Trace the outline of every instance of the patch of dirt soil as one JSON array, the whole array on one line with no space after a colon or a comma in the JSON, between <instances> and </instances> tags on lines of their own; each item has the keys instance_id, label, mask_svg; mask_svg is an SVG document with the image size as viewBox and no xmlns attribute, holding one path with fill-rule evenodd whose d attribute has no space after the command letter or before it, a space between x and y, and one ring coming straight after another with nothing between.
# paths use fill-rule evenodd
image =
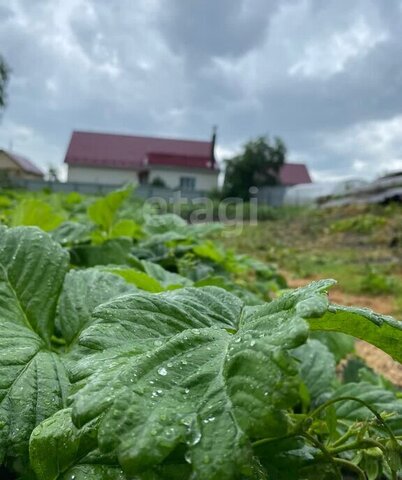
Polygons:
<instances>
[{"instance_id":1,"label":"patch of dirt soil","mask_svg":"<svg viewBox=\"0 0 402 480\"><path fill-rule=\"evenodd\" d=\"M371 296L363 295L356 295L343 292L339 287L336 286L329 291L329 297L332 302L348 306L354 306L370 308L376 312L385 315L392 315L396 310L395 303L393 297L388 295ZM284 275L290 288L296 288L304 286L322 277L312 277L300 279L301 278L294 278L284 272Z\"/></svg>"},{"instance_id":2,"label":"patch of dirt soil","mask_svg":"<svg viewBox=\"0 0 402 480\"><path fill-rule=\"evenodd\" d=\"M395 361L388 355L376 347L363 341L360 340L356 342L356 352L360 357L364 359L368 366L378 373L382 375L396 385L402 388L402 365Z\"/></svg>"},{"instance_id":3,"label":"patch of dirt soil","mask_svg":"<svg viewBox=\"0 0 402 480\"><path fill-rule=\"evenodd\" d=\"M392 315L396 310L394 300L391 296L385 295L377 296L355 295L346 293L336 287L329 292L329 297L332 302L348 306L356 306L369 308L380 314L387 315Z\"/></svg>"},{"instance_id":4,"label":"patch of dirt soil","mask_svg":"<svg viewBox=\"0 0 402 480\"><path fill-rule=\"evenodd\" d=\"M395 361L387 354L376 347L361 340L356 341L356 352L360 357L364 359L368 366L398 386L402 387L402 364ZM366 307L385 315L392 315L396 310L393 298L385 295L381 296L376 296L354 295L343 292L340 288L336 287L330 291L329 296L332 302L344 305ZM314 279L295 279L290 276L285 274L288 281L288 285L292 288L300 287L309 283Z\"/></svg>"}]
</instances>

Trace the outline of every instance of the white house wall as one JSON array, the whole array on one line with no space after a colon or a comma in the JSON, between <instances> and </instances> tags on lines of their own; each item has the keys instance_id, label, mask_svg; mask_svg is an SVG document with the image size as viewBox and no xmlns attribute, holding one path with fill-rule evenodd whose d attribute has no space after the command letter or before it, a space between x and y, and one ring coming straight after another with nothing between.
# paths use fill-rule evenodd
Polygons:
<instances>
[{"instance_id":1,"label":"white house wall","mask_svg":"<svg viewBox=\"0 0 402 480\"><path fill-rule=\"evenodd\" d=\"M208 191L217 187L218 173L213 171L207 172L191 169L179 169L169 168L159 169L153 167L150 171L148 183L152 183L154 179L158 178L162 179L167 187L172 188L177 188L180 184L180 177L191 177L195 178L195 190L202 191Z\"/></svg>"},{"instance_id":2,"label":"white house wall","mask_svg":"<svg viewBox=\"0 0 402 480\"><path fill-rule=\"evenodd\" d=\"M128 182L138 183L138 176L136 171L114 169L108 168L89 167L69 166L68 173L68 181L72 182L111 185L121 185ZM215 171L206 171L191 169L159 168L152 168L149 173L148 183L152 183L155 178L161 178L169 188L177 188L180 184L180 177L191 177L195 178L195 190L202 191L208 191L217 187L218 181L218 173Z\"/></svg>"},{"instance_id":3,"label":"white house wall","mask_svg":"<svg viewBox=\"0 0 402 480\"><path fill-rule=\"evenodd\" d=\"M121 169L81 167L77 166L69 166L68 171L68 181L70 182L99 184L110 185L121 185L128 182L134 183L138 183L138 177L136 171L125 170Z\"/></svg>"}]
</instances>

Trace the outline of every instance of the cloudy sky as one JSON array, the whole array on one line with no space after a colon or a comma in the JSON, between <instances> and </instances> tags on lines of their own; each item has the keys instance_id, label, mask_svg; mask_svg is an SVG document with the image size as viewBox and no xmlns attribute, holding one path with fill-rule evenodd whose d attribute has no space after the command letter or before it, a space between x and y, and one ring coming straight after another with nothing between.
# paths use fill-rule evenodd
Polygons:
<instances>
[{"instance_id":1,"label":"cloudy sky","mask_svg":"<svg viewBox=\"0 0 402 480\"><path fill-rule=\"evenodd\" d=\"M113 0L0 0L0 50L12 69L8 107L0 122L0 147L12 146L15 151L26 155L43 167L61 164L72 129L77 129L189 138L208 139L214 124L218 125L219 156L223 158L236 152L249 138L264 134L280 135L289 147L289 160L307 163L316 180L358 176L371 177L402 166L402 0Z\"/></svg>"}]
</instances>

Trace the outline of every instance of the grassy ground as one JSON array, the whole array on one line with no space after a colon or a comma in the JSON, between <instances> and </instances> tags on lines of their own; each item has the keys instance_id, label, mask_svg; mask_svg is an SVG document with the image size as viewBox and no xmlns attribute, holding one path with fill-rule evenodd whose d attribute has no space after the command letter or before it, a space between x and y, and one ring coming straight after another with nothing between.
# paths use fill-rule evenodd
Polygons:
<instances>
[{"instance_id":1,"label":"grassy ground","mask_svg":"<svg viewBox=\"0 0 402 480\"><path fill-rule=\"evenodd\" d=\"M308 209L285 210L278 220L261 222L256 226L246 226L240 235L234 235L225 239L226 245L234 248L238 251L252 254L267 262L276 263L291 285L300 285L313 279L329 277L338 280L339 285L334 294L367 299L369 304L381 305L380 312L393 314L402 319L402 206L390 206L386 207L352 207L332 210Z\"/></svg>"},{"instance_id":2,"label":"grassy ground","mask_svg":"<svg viewBox=\"0 0 402 480\"><path fill-rule=\"evenodd\" d=\"M244 253L249 253L267 262L275 263L292 287L300 286L318 278L335 278L338 282L338 286L330 292L331 300L337 303L368 307L380 313L390 314L402 321L402 206L352 207L328 210L316 209L284 209L278 220L261 222L256 226L246 226L240 235L234 235L225 239L226 245ZM402 366L397 364L387 355L374 347L358 341L356 348L358 354L363 357L370 366L386 376L397 384L402 386Z\"/></svg>"}]
</instances>

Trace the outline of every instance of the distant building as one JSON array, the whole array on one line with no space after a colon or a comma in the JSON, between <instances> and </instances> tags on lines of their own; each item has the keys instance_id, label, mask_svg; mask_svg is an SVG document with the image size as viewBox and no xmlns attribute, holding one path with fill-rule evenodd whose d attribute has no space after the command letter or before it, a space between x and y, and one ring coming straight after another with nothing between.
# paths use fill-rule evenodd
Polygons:
<instances>
[{"instance_id":1,"label":"distant building","mask_svg":"<svg viewBox=\"0 0 402 480\"><path fill-rule=\"evenodd\" d=\"M8 151L0 149L0 174L4 174L23 179L31 180L32 179L42 179L44 174L41 170L25 157L18 155L13 152Z\"/></svg>"},{"instance_id":2,"label":"distant building","mask_svg":"<svg viewBox=\"0 0 402 480\"><path fill-rule=\"evenodd\" d=\"M285 163L282 167L279 173L279 178L281 186L291 186L303 184L307 184L312 183L312 181L306 165L302 164L292 163Z\"/></svg>"},{"instance_id":3,"label":"distant building","mask_svg":"<svg viewBox=\"0 0 402 480\"><path fill-rule=\"evenodd\" d=\"M259 202L273 206L280 206L286 203L301 203L298 193L314 190L316 189L312 181L306 165L293 163L285 163L279 171L278 185L261 187L258 192L258 200Z\"/></svg>"},{"instance_id":4,"label":"distant building","mask_svg":"<svg viewBox=\"0 0 402 480\"><path fill-rule=\"evenodd\" d=\"M214 153L215 136L209 141L199 141L101 133L74 131L71 138L64 161L68 166L68 181L73 182L118 185L128 182L144 184L163 184L167 187L174 189L207 191L217 187L219 170L216 164Z\"/></svg>"}]
</instances>

